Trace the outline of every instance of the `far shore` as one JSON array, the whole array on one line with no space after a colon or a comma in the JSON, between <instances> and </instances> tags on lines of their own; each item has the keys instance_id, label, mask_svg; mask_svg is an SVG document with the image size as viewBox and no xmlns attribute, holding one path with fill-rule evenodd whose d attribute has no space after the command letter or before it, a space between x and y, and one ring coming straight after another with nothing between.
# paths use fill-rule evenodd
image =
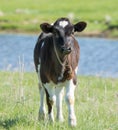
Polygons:
<instances>
[{"instance_id":1,"label":"far shore","mask_svg":"<svg viewBox=\"0 0 118 130\"><path fill-rule=\"evenodd\" d=\"M88 37L92 37L103 38L114 39L118 39L118 38L117 34L116 36L112 35L112 31L102 31L104 32L96 31L88 31L90 32L85 31L81 33L75 33L75 36ZM18 30L0 30L0 34L25 34L34 35L38 35L42 32L41 31L37 32L39 31L32 31Z\"/></svg>"}]
</instances>

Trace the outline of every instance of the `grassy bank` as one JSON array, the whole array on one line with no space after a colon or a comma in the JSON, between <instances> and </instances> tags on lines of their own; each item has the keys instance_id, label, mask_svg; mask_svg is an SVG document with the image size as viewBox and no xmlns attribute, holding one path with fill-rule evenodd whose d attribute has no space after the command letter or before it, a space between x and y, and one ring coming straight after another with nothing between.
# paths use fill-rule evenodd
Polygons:
<instances>
[{"instance_id":1,"label":"grassy bank","mask_svg":"<svg viewBox=\"0 0 118 130\"><path fill-rule=\"evenodd\" d=\"M106 0L84 0L86 1L78 0L73 0L71 3L67 0L61 0L57 1L53 0L19 0L21 1L14 0L10 1L6 0L1 0L0 3L0 30L3 31L28 32L38 32L40 31L39 26L39 24L45 21L47 21L51 23L60 17L70 17L72 21L72 22L76 22L80 20L84 20L88 22L88 26L86 32L83 34L99 35L103 35L109 34L110 36L117 37L118 35L118 30L117 32L118 26L118 16L117 18L118 7L117 9L118 2L117 0L111 1L113 0L104 1Z\"/></svg>"},{"instance_id":2,"label":"grassy bank","mask_svg":"<svg viewBox=\"0 0 118 130\"><path fill-rule=\"evenodd\" d=\"M39 96L37 84L37 78L35 73L25 73L19 72L21 73L9 72L0 72L0 130L27 130L53 130L51 129L58 130L68 130L73 128L68 127L67 120L67 107L65 102L63 103L65 123L61 124L56 121L53 125L46 122L38 122L37 119L39 103ZM75 106L78 124L75 130L117 130L118 128L118 80L116 79L93 77L84 77L78 76L79 81L79 85L76 90L75 97L76 95L76 102Z\"/></svg>"}]
</instances>

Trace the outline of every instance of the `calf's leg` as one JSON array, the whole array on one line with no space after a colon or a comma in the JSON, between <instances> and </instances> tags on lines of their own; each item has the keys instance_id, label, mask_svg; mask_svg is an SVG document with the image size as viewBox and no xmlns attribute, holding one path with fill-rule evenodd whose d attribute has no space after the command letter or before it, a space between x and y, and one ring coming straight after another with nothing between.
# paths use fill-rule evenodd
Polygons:
<instances>
[{"instance_id":1,"label":"calf's leg","mask_svg":"<svg viewBox=\"0 0 118 130\"><path fill-rule=\"evenodd\" d=\"M76 118L74 108L74 94L75 88L76 86L74 84L72 79L69 81L68 82L66 88L66 101L68 106L68 110L69 116L68 117L69 125L74 126L76 126Z\"/></svg>"},{"instance_id":2,"label":"calf's leg","mask_svg":"<svg viewBox=\"0 0 118 130\"><path fill-rule=\"evenodd\" d=\"M45 85L46 99L48 108L48 112L49 120L53 122L54 121L53 108L53 104L54 104L56 99L55 94L55 88L50 85L51 84L47 84Z\"/></svg>"},{"instance_id":3,"label":"calf's leg","mask_svg":"<svg viewBox=\"0 0 118 130\"><path fill-rule=\"evenodd\" d=\"M62 103L64 92L64 88L62 87L56 87L55 91L56 95L56 101L57 115L57 120L61 122L63 122L63 118L62 107Z\"/></svg>"},{"instance_id":4,"label":"calf's leg","mask_svg":"<svg viewBox=\"0 0 118 130\"><path fill-rule=\"evenodd\" d=\"M40 105L38 119L40 120L44 120L46 117L46 112L44 99L45 97L45 91L43 87L42 88L41 84L39 84L40 98Z\"/></svg>"}]
</instances>

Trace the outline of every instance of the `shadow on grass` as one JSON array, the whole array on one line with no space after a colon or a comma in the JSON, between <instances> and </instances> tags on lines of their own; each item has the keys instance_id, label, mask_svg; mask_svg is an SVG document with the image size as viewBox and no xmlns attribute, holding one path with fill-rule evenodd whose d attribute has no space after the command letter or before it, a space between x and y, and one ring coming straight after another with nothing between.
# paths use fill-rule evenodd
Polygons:
<instances>
[{"instance_id":1,"label":"shadow on grass","mask_svg":"<svg viewBox=\"0 0 118 130\"><path fill-rule=\"evenodd\" d=\"M8 130L11 128L9 127L15 126L13 125L17 125L15 124L20 120L17 118L13 119L9 119L3 120L0 119L0 127L2 127Z\"/></svg>"}]
</instances>

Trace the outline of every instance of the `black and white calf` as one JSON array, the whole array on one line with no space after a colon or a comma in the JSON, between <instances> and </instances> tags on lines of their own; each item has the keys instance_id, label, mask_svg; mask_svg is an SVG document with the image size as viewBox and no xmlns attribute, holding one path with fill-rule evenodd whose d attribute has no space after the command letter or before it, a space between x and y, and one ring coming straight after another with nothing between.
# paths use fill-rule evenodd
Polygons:
<instances>
[{"instance_id":1,"label":"black and white calf","mask_svg":"<svg viewBox=\"0 0 118 130\"><path fill-rule=\"evenodd\" d=\"M48 109L49 120L54 121L53 110L53 105L56 100L57 114L57 118L59 121L63 121L62 104L63 97L64 93L64 87L66 91L65 97L68 107L68 116L69 124L72 126L76 126L76 118L74 108L74 102L75 96L74 98L74 93L76 86L77 81L76 77L77 71L80 52L79 46L78 43L74 37L74 32L80 32L84 30L86 26L86 22L79 22L76 24L71 24L68 18L60 18L52 25L48 23L42 23L40 26L42 30L42 32L39 37L34 50L34 60L36 71L38 75L39 80L40 98L39 119L45 118L46 114L45 106L44 101L44 96L46 92L46 98Z\"/></svg>"}]
</instances>

